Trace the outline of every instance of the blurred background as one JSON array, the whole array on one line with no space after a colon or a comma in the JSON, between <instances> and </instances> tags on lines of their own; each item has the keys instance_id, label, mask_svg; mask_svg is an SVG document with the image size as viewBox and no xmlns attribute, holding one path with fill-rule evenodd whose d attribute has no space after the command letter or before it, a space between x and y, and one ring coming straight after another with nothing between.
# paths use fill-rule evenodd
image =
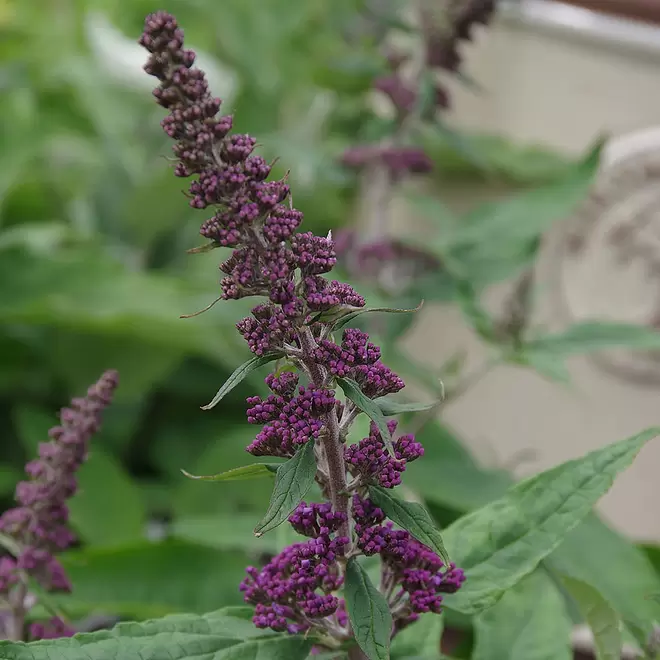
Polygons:
<instances>
[{"instance_id":1,"label":"blurred background","mask_svg":"<svg viewBox=\"0 0 660 660\"><path fill-rule=\"evenodd\" d=\"M24 464L55 421L56 410L110 367L120 370L121 386L83 472L71 515L82 545L65 559L76 589L66 603L72 613L107 612L140 619L178 611L206 611L241 600L237 588L247 558L256 564L286 542L287 530L256 540L251 532L270 495L271 482L199 483L180 473L213 474L254 460L244 450L256 431L244 419L244 398L264 391L263 373L255 372L210 412L199 411L234 369L250 356L233 326L251 307L243 301L223 302L191 320L179 318L203 308L219 295L218 253L185 254L203 241L197 231L205 215L190 209L169 163L170 145L158 125L164 112L151 101L152 79L140 70L147 57L136 43L146 14L161 8L176 14L225 111L235 113L235 129L256 135L262 151L290 176L294 204L305 213L306 229L342 238L342 275L367 295L370 306L424 307L417 315L379 317L367 327L383 342L385 361L403 374L413 395L438 397L444 389L447 401L429 415L408 416L404 423L419 430L428 457L410 468L406 485L443 524L497 496L517 479L660 423L660 296L660 0L428 2L433 24L459 56L433 77L437 106L406 138L432 160L432 171L390 180L383 218L374 213L373 167L347 167L345 154L358 145L383 143L394 129L392 98L375 90L375 82L391 72L393 52L419 49L420 35L403 0L161 0L0 0L0 506L9 507ZM597 585L636 621L660 618L647 594L660 579L659 444L649 446L603 501L600 518L590 518L553 555L553 562ZM468 36L450 28L466 6L472 13ZM627 578L614 576L614 565L626 565ZM393 268L382 266L383 245Z\"/></svg>"}]
</instances>

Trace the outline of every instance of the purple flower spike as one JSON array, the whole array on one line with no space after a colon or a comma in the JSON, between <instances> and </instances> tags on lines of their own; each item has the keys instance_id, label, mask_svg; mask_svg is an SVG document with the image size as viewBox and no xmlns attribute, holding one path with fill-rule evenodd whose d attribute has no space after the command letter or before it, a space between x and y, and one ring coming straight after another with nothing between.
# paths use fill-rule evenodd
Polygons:
<instances>
[{"instance_id":1,"label":"purple flower spike","mask_svg":"<svg viewBox=\"0 0 660 660\"><path fill-rule=\"evenodd\" d=\"M77 489L75 474L87 457L89 440L100 428L102 411L109 405L119 377L115 371L108 371L88 390L86 398L73 398L70 406L60 411L60 423L49 431L50 441L39 445L39 458L26 465L26 472L30 480L18 483L15 496L19 506L3 513L0 517L0 531L13 539L20 550L17 557L0 557L0 596L8 596L14 588L25 588L24 575L29 575L48 591L68 592L72 588L63 567L54 555L72 544L75 538L67 526L68 516L67 499L74 495ZM48 625L36 624L30 630L31 639L49 638L74 634L58 619L53 619ZM25 612L14 612L13 616L22 620Z\"/></svg>"},{"instance_id":2,"label":"purple flower spike","mask_svg":"<svg viewBox=\"0 0 660 660\"><path fill-rule=\"evenodd\" d=\"M457 590L465 577L457 567L445 567L434 553L385 520L385 514L366 497L371 484L391 488L399 484L407 463L423 455L423 447L410 435L402 435L393 441L394 457L388 454L378 429L372 423L369 436L353 446L345 447L349 426L360 412L353 400L337 400L337 378L352 378L365 397L373 399L402 390L404 381L381 361L381 351L361 329L346 328L338 340L337 320L366 305L364 298L349 285L324 276L336 265L337 251L333 238L298 232L304 216L293 205L287 181L268 180L272 169L255 151L258 142L248 135L230 135L232 118L216 116L221 102L211 97L203 73L192 67L195 55L183 48L183 35L173 17L160 11L147 18L141 42L151 54L145 69L161 81L154 96L170 113L163 123L164 131L175 140L176 175L195 177L188 188L192 207L211 210L200 231L211 247L232 249L220 265L222 298L229 300L261 295L262 301L236 326L253 354L277 360L277 369L264 380L272 394L247 398L247 421L262 427L246 450L256 456L273 456L297 461L300 449L312 439L317 471L312 475L326 500L322 503L301 502L288 517L293 529L310 540L289 546L262 567L249 567L240 588L247 603L255 606L253 621L259 627L292 634L313 633L321 640L315 648L336 647L353 636L342 594L346 564L360 554L381 556L381 589L392 609L395 633L414 621L421 612L441 610L442 594ZM430 163L421 151L410 148L366 149L357 160L381 159L394 173L428 170ZM378 82L403 114L414 105L417 97L394 74ZM75 482L61 482L66 492L75 490ZM28 490L22 495L31 501L40 494ZM388 428L394 434L397 422L391 421Z\"/></svg>"}]
</instances>

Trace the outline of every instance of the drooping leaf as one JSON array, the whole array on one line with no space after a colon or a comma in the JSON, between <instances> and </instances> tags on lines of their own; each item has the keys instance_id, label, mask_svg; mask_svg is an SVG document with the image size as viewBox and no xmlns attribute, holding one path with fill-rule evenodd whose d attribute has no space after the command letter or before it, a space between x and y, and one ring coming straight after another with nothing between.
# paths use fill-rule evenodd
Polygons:
<instances>
[{"instance_id":1,"label":"drooping leaf","mask_svg":"<svg viewBox=\"0 0 660 660\"><path fill-rule=\"evenodd\" d=\"M280 464L276 463L256 463L254 464L238 467L215 475L203 476L192 475L184 470L181 470L184 475L190 479L206 481L232 481L265 478L274 478Z\"/></svg>"},{"instance_id":2,"label":"drooping leaf","mask_svg":"<svg viewBox=\"0 0 660 660\"><path fill-rule=\"evenodd\" d=\"M144 536L146 519L146 512L140 490L117 460L97 447L92 446L88 460L81 468L77 475L79 490L69 503L72 524L82 539L95 546L104 546L119 545L138 540Z\"/></svg>"},{"instance_id":3,"label":"drooping leaf","mask_svg":"<svg viewBox=\"0 0 660 660\"><path fill-rule=\"evenodd\" d=\"M198 660L201 656L221 660L305 660L313 642L298 636L276 635L256 628L242 618L232 617L219 613L200 616L181 614L139 623L121 623L113 629L78 635L72 638L64 638L30 643L0 642L0 656L5 660L107 660L112 657L124 660L144 660L147 656L153 658L175 658L179 660Z\"/></svg>"},{"instance_id":4,"label":"drooping leaf","mask_svg":"<svg viewBox=\"0 0 660 660\"><path fill-rule=\"evenodd\" d=\"M274 487L268 509L264 517L255 528L254 532L257 537L283 523L302 500L305 495L314 482L316 474L316 461L314 451L314 440L310 439L293 457L279 467L277 473Z\"/></svg>"},{"instance_id":5,"label":"drooping leaf","mask_svg":"<svg viewBox=\"0 0 660 660\"><path fill-rule=\"evenodd\" d=\"M93 548L67 553L60 557L73 585L73 594L54 597L74 619L98 611L111 613L130 619L144 619L182 612L204 613L210 611L220 603L240 605L242 599L237 587L244 575L246 562L244 552L221 551L194 543L177 540L169 540L161 542L142 542L120 547L106 548Z\"/></svg>"},{"instance_id":6,"label":"drooping leaf","mask_svg":"<svg viewBox=\"0 0 660 660\"><path fill-rule=\"evenodd\" d=\"M610 488L616 475L629 466L645 443L657 435L660 430L650 429L635 436L590 453L580 459L567 462L518 484L503 497L460 519L444 531L443 537L449 553L455 563L466 570L467 580L457 594L446 597L448 606L464 613L476 613L494 605L505 592L531 571L560 544L564 537L584 519L601 496Z\"/></svg>"},{"instance_id":7,"label":"drooping leaf","mask_svg":"<svg viewBox=\"0 0 660 660\"><path fill-rule=\"evenodd\" d=\"M415 657L431 659L437 659L439 655L440 645L444 627L444 621L441 615L430 612L422 615L413 625L405 628L397 634L392 643L391 654L393 660L402 660L406 658Z\"/></svg>"},{"instance_id":8,"label":"drooping leaf","mask_svg":"<svg viewBox=\"0 0 660 660\"><path fill-rule=\"evenodd\" d=\"M345 589L346 606L357 643L370 660L390 660L390 639L392 627L392 617L389 606L385 598L372 583L366 572L360 565L355 557L348 560L346 568Z\"/></svg>"},{"instance_id":9,"label":"drooping leaf","mask_svg":"<svg viewBox=\"0 0 660 660\"><path fill-rule=\"evenodd\" d=\"M393 314L400 314L415 313L421 309L423 305L423 300L417 307L409 309L400 309L383 307L375 308L363 308L355 310L344 315L333 324L333 330L337 330L342 328L348 324L351 321L361 315L367 313L375 313L377 312Z\"/></svg>"},{"instance_id":10,"label":"drooping leaf","mask_svg":"<svg viewBox=\"0 0 660 660\"><path fill-rule=\"evenodd\" d=\"M571 625L562 596L544 571L538 569L526 577L504 595L496 605L474 618L475 642L471 660L491 660L495 658L505 658L509 660L570 660L573 656L570 644Z\"/></svg>"},{"instance_id":11,"label":"drooping leaf","mask_svg":"<svg viewBox=\"0 0 660 660\"><path fill-rule=\"evenodd\" d=\"M395 456L390 432L384 415L375 400L369 399L361 390L359 386L354 380L347 378L338 378L337 381L347 398L351 401L362 411L367 414L376 425L380 433L386 447L391 456Z\"/></svg>"},{"instance_id":12,"label":"drooping leaf","mask_svg":"<svg viewBox=\"0 0 660 660\"><path fill-rule=\"evenodd\" d=\"M621 623L618 615L612 607L594 587L580 580L564 576L561 581L576 603L585 621L589 626L593 634L597 655L597 660L620 660L622 647Z\"/></svg>"},{"instance_id":13,"label":"drooping leaf","mask_svg":"<svg viewBox=\"0 0 660 660\"><path fill-rule=\"evenodd\" d=\"M370 486L369 491L370 497L377 506L382 509L386 516L406 530L419 541L435 552L447 566L452 562L446 550L440 531L436 527L430 515L420 503L402 501L390 490L376 486Z\"/></svg>"},{"instance_id":14,"label":"drooping leaf","mask_svg":"<svg viewBox=\"0 0 660 660\"><path fill-rule=\"evenodd\" d=\"M421 412L431 409L439 403L437 401L429 402L405 402L396 400L394 397L386 396L374 400L380 409L381 413L385 416L392 416L404 413Z\"/></svg>"},{"instance_id":15,"label":"drooping leaf","mask_svg":"<svg viewBox=\"0 0 660 660\"><path fill-rule=\"evenodd\" d=\"M208 410L214 407L233 389L241 382L253 371L260 367L265 365L282 357L282 353L270 352L260 356L256 356L247 361L237 368L231 375L218 391L209 404L202 406L202 410Z\"/></svg>"}]
</instances>

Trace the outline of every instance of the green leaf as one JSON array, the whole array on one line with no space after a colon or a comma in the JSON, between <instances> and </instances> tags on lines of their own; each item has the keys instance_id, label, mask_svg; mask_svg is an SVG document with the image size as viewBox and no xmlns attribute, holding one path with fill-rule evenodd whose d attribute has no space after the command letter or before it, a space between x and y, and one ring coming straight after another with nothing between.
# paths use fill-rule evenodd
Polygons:
<instances>
[{"instance_id":1,"label":"green leaf","mask_svg":"<svg viewBox=\"0 0 660 660\"><path fill-rule=\"evenodd\" d=\"M44 442L48 442L48 430L58 423L57 415L42 408L29 405L16 405L12 411L12 418L20 440L29 458L36 457L39 443Z\"/></svg>"},{"instance_id":2,"label":"green leaf","mask_svg":"<svg viewBox=\"0 0 660 660\"><path fill-rule=\"evenodd\" d=\"M446 550L440 532L436 527L430 515L421 504L413 502L407 502L399 499L389 490L376 486L369 487L370 497L377 506L382 509L386 516L406 530L419 541L435 552L447 566L452 562Z\"/></svg>"},{"instance_id":3,"label":"green leaf","mask_svg":"<svg viewBox=\"0 0 660 660\"><path fill-rule=\"evenodd\" d=\"M210 516L188 517L176 520L172 523L170 531L173 538L220 550L243 550L255 553L271 553L275 554L280 551L283 546L304 540L301 536L297 535L290 526L284 526L277 529L284 531L284 542L278 534L255 537L253 530L254 526L249 517L237 513L233 514L218 514Z\"/></svg>"},{"instance_id":4,"label":"green leaf","mask_svg":"<svg viewBox=\"0 0 660 660\"><path fill-rule=\"evenodd\" d=\"M279 467L277 473L273 491L267 512L254 531L256 536L260 536L266 532L273 529L286 520L303 498L315 480L317 467L314 451L314 440L310 439L293 457Z\"/></svg>"},{"instance_id":5,"label":"green leaf","mask_svg":"<svg viewBox=\"0 0 660 660\"><path fill-rule=\"evenodd\" d=\"M488 342L493 342L496 338L496 333L493 321L481 304L479 300L478 294L474 287L468 280L462 279L456 279L456 287L457 301L468 323L481 338Z\"/></svg>"},{"instance_id":6,"label":"green leaf","mask_svg":"<svg viewBox=\"0 0 660 660\"><path fill-rule=\"evenodd\" d=\"M630 465L641 448L660 431L654 427L628 439L590 453L580 459L567 462L518 484L503 497L460 519L444 531L443 537L450 555L456 564L466 570L467 580L458 593L447 597L447 606L467 614L476 613L494 605L504 593L531 571L560 544L564 537L584 519L601 496L610 488L616 475Z\"/></svg>"},{"instance_id":7,"label":"green leaf","mask_svg":"<svg viewBox=\"0 0 660 660\"><path fill-rule=\"evenodd\" d=\"M471 660L491 660L495 658L505 658L509 660L571 660L573 656L570 645L571 623L561 594L544 571L538 569L526 577L504 595L496 605L474 618L475 642Z\"/></svg>"},{"instance_id":8,"label":"green leaf","mask_svg":"<svg viewBox=\"0 0 660 660\"><path fill-rule=\"evenodd\" d=\"M106 660L110 658L120 658L124 660L143 660L147 657L154 658L175 658L179 660L197 660L202 657L222 660L305 660L314 642L300 637L285 635L273 635L257 629L242 618L231 617L218 612L201 616L183 614L139 623L121 623L113 629L78 635L73 637L29 643L0 642L0 654L4 660Z\"/></svg>"},{"instance_id":9,"label":"green leaf","mask_svg":"<svg viewBox=\"0 0 660 660\"><path fill-rule=\"evenodd\" d=\"M23 476L18 470L11 466L3 464L0 464L0 497L4 497L12 494L16 485L23 477Z\"/></svg>"},{"instance_id":10,"label":"green leaf","mask_svg":"<svg viewBox=\"0 0 660 660\"><path fill-rule=\"evenodd\" d=\"M89 544L109 546L131 542L143 537L146 520L146 513L141 493L139 489L115 458L96 447L92 447L88 461L81 468L78 473L79 490L69 503L72 524L82 538Z\"/></svg>"},{"instance_id":11,"label":"green leaf","mask_svg":"<svg viewBox=\"0 0 660 660\"><path fill-rule=\"evenodd\" d=\"M392 617L389 605L385 598L372 583L364 569L360 565L354 556L347 563L344 589L347 609L357 643L370 660L389 660L390 656L389 650L392 627Z\"/></svg>"},{"instance_id":12,"label":"green leaf","mask_svg":"<svg viewBox=\"0 0 660 660\"><path fill-rule=\"evenodd\" d=\"M361 390L359 386L354 380L347 378L338 378L337 381L347 398L355 404L358 408L369 416L376 425L380 433L386 447L391 456L394 456L394 451L391 436L386 419L375 400L369 399Z\"/></svg>"},{"instance_id":13,"label":"green leaf","mask_svg":"<svg viewBox=\"0 0 660 660\"><path fill-rule=\"evenodd\" d=\"M218 391L209 404L202 406L202 410L208 410L214 407L233 389L241 382L253 371L265 365L282 357L282 353L270 352L260 356L256 356L247 361L237 368Z\"/></svg>"},{"instance_id":14,"label":"green leaf","mask_svg":"<svg viewBox=\"0 0 660 660\"><path fill-rule=\"evenodd\" d=\"M363 308L355 310L344 315L333 324L333 330L337 330L342 328L348 324L351 321L361 315L367 313L373 313L377 312L395 314L417 313L423 306L423 300L417 307L409 309L400 309L383 307L375 308Z\"/></svg>"},{"instance_id":15,"label":"green leaf","mask_svg":"<svg viewBox=\"0 0 660 660\"><path fill-rule=\"evenodd\" d=\"M585 322L573 325L563 332L526 342L524 349L525 353L538 354L554 358L563 357L576 354L584 354L614 348L623 348L639 350L652 350L660 348L660 332L652 328L622 323L606 322Z\"/></svg>"},{"instance_id":16,"label":"green leaf","mask_svg":"<svg viewBox=\"0 0 660 660\"><path fill-rule=\"evenodd\" d=\"M214 482L192 480L184 478L179 471L180 465L191 464L193 474L207 474L219 468L228 467L242 463L260 462L264 458L252 456L246 453L245 448L254 438L254 431L252 426L242 423L233 425L229 423L225 415L197 415L172 436L172 447L168 446L161 449L159 453L166 453L164 459L168 459L173 450L182 448L180 437L186 433L206 443L206 447L186 459L177 460L176 475L178 486L173 493L173 502L175 517L192 517L223 512L228 513L239 511L257 516L261 514L272 492L272 481L265 479L224 482L220 491Z\"/></svg>"},{"instance_id":17,"label":"green leaf","mask_svg":"<svg viewBox=\"0 0 660 660\"><path fill-rule=\"evenodd\" d=\"M233 481L263 478L273 478L277 472L280 464L276 463L256 463L249 465L241 466L215 475L205 476L199 476L193 475L183 470L181 470L184 475L190 479L208 481Z\"/></svg>"},{"instance_id":18,"label":"green leaf","mask_svg":"<svg viewBox=\"0 0 660 660\"><path fill-rule=\"evenodd\" d=\"M593 586L574 578L563 576L562 582L577 605L585 621L592 630L598 660L620 660L623 643L621 632L621 623L617 614L611 606Z\"/></svg>"},{"instance_id":19,"label":"green leaf","mask_svg":"<svg viewBox=\"0 0 660 660\"><path fill-rule=\"evenodd\" d=\"M182 612L204 613L210 611L220 603L240 605L243 599L236 588L245 575L246 558L244 552L219 551L218 549L180 540L169 540L161 542L142 542L120 547L87 549L63 554L60 559L73 585L72 595L52 596L74 619L95 612L109 612L128 619L144 619Z\"/></svg>"},{"instance_id":20,"label":"green leaf","mask_svg":"<svg viewBox=\"0 0 660 660\"><path fill-rule=\"evenodd\" d=\"M379 406L381 413L385 416L392 416L404 413L419 412L429 410L438 404L439 401L410 403L396 400L396 398L387 396L386 397L382 397L372 400Z\"/></svg>"},{"instance_id":21,"label":"green leaf","mask_svg":"<svg viewBox=\"0 0 660 660\"><path fill-rule=\"evenodd\" d=\"M407 627L397 634L392 643L391 653L393 660L400 660L414 656L422 658L438 658L444 625L443 616L430 612L421 615L414 625Z\"/></svg>"}]
</instances>

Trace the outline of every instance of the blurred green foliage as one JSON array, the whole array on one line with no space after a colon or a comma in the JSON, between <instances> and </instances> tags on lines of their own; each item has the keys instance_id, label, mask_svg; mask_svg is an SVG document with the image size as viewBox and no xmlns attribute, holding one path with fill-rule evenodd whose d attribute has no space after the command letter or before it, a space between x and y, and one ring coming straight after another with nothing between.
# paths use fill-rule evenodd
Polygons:
<instances>
[{"instance_id":1,"label":"blurred green foliage","mask_svg":"<svg viewBox=\"0 0 660 660\"><path fill-rule=\"evenodd\" d=\"M306 214L306 229L322 233L340 228L351 217L357 189L355 179L336 164L346 146L381 134L387 128L370 112L366 93L383 64L367 31L346 41L348 28L354 25L361 0L225 0L221 3L204 0L45 0L39 3L0 0L0 317L0 499L8 507L21 468L55 420L55 411L110 367L120 370L121 386L80 478L82 490L72 503L72 519L83 545L64 559L76 590L60 603L73 617L98 610L141 619L179 611L202 612L241 601L237 588L247 560L256 563L291 539L279 530L257 541L251 533L269 499L271 480L215 484L185 479L179 470L208 475L258 460L243 451L255 432L244 420L244 397L263 391L262 371L253 373L210 412L198 410L249 355L233 324L249 311L249 302L226 302L193 319L178 318L207 306L218 294L217 253L186 255L186 250L202 242L196 231L205 215L190 209L168 161L170 146L158 126L162 113L149 96L150 79L139 70L146 57L135 44L146 13L162 8L177 13L192 47L200 50L214 90L236 116L235 128L257 134L263 152L289 174L296 206ZM439 224L438 236L426 241L444 266L393 301L375 290L369 306L415 307L420 300L460 299L472 322L486 328L478 297L484 286L516 274L533 262L541 235L585 194L595 167L593 154L576 164L541 149L519 148L493 136L460 136L440 124L417 136L434 158L441 178L494 179L522 186L544 186L511 200L482 207L456 219L432 197L412 200ZM551 557L568 575L595 583L608 599L618 599L630 619L646 622L655 614L643 590L658 579L645 555L594 518L577 529ZM407 485L420 492L438 520L444 523L499 496L513 481L506 472L483 470L448 428L434 422L421 431L427 455L407 472ZM597 344L657 345L646 335L602 329L553 340L535 337L511 361L538 366ZM424 385L437 386L437 377L401 354L396 343L415 318L392 316L384 328L387 363ZM620 560L627 564L627 578L607 567ZM584 558L584 547L600 554Z\"/></svg>"}]
</instances>

